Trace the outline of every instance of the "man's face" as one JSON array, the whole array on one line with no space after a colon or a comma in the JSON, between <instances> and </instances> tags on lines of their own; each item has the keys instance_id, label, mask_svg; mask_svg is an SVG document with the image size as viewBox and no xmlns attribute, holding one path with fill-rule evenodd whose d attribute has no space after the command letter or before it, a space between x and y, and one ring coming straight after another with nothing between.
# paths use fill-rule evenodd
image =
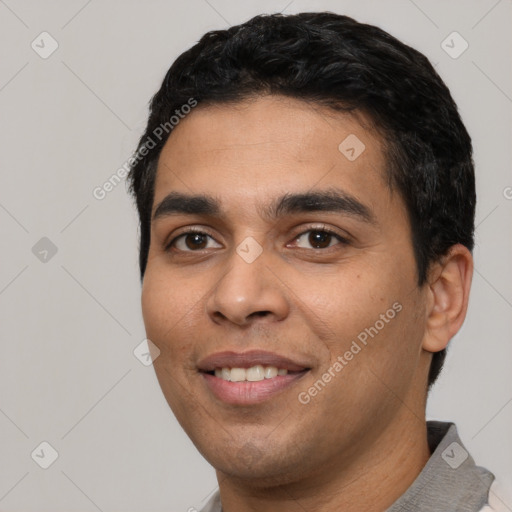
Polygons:
<instances>
[{"instance_id":1,"label":"man's face","mask_svg":"<svg viewBox=\"0 0 512 512\"><path fill-rule=\"evenodd\" d=\"M354 117L279 96L265 96L235 105L199 106L176 127L162 151L156 175L153 214L169 193L210 197L210 202L170 198L152 222L150 247L142 294L142 307L147 336L162 351L153 364L163 393L181 425L207 460L222 473L262 481L278 477L284 481L315 474L368 453L382 436L422 417L429 356L421 348L426 322L425 290L418 287L409 223L402 198L386 186L385 159L380 138Z\"/></svg>"}]
</instances>

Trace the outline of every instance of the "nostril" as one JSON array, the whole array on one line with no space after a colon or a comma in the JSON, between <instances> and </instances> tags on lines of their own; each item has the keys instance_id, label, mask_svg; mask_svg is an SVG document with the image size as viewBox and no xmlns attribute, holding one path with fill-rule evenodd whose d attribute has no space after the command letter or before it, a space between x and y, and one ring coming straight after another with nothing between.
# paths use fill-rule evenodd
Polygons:
<instances>
[{"instance_id":1,"label":"nostril","mask_svg":"<svg viewBox=\"0 0 512 512\"><path fill-rule=\"evenodd\" d=\"M248 316L260 316L258 317L266 316L271 313L269 312L271 311L260 311L253 313Z\"/></svg>"}]
</instances>

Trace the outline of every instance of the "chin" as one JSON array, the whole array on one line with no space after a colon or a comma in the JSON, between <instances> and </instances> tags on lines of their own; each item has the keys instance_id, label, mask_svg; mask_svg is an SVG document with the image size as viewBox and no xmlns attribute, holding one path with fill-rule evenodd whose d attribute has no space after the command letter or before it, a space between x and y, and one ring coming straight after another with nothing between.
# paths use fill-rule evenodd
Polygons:
<instances>
[{"instance_id":1,"label":"chin","mask_svg":"<svg viewBox=\"0 0 512 512\"><path fill-rule=\"evenodd\" d=\"M303 455L298 453L293 445L280 447L271 444L265 439L261 439L259 445L251 441L247 441L238 448L232 439L228 446L219 447L213 451L211 445L207 446L205 450L199 450L206 459L218 472L256 488L263 488L276 487L300 480L304 470L304 462Z\"/></svg>"}]
</instances>

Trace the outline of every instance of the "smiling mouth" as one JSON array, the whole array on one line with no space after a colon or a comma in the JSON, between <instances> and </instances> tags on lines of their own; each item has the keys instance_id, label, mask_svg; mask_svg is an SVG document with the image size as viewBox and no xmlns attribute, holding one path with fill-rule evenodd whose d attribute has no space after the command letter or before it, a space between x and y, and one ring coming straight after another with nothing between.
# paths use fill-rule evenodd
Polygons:
<instances>
[{"instance_id":1,"label":"smiling mouth","mask_svg":"<svg viewBox=\"0 0 512 512\"><path fill-rule=\"evenodd\" d=\"M228 382L258 382L267 379L272 379L278 376L290 375L302 373L310 369L306 369L299 371L290 371L286 368L280 368L273 366L254 365L248 368L238 367L219 367L207 373Z\"/></svg>"},{"instance_id":2,"label":"smiling mouth","mask_svg":"<svg viewBox=\"0 0 512 512\"><path fill-rule=\"evenodd\" d=\"M281 394L292 389L302 378L310 372L309 368L293 371L286 369L280 369L274 366L255 365L248 368L228 367L217 368L212 371L201 371L205 384L214 397L224 403L233 406L252 406L277 398Z\"/></svg>"},{"instance_id":3,"label":"smiling mouth","mask_svg":"<svg viewBox=\"0 0 512 512\"><path fill-rule=\"evenodd\" d=\"M215 353L199 361L197 368L210 395L221 402L232 405L240 405L245 406L264 402L289 389L312 370L305 360L301 361L267 351L257 350L250 350L243 352L227 351Z\"/></svg>"}]
</instances>

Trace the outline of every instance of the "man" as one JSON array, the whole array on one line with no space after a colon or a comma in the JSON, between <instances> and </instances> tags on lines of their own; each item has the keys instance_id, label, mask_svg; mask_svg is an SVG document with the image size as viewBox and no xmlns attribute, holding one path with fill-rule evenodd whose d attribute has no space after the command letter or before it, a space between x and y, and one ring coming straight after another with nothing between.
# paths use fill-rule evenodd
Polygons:
<instances>
[{"instance_id":1,"label":"man","mask_svg":"<svg viewBox=\"0 0 512 512\"><path fill-rule=\"evenodd\" d=\"M426 393L441 371L447 345L465 320L472 275L475 190L471 142L449 91L425 57L378 28L333 13L304 13L296 15L259 16L242 25L209 33L175 61L151 103L149 121L133 161L129 185L137 203L141 229L140 259L143 316L148 337L161 352L154 364L159 383L174 414L199 451L215 467L220 488L203 511L458 511L499 510L491 486L495 477L475 464L451 423L425 422Z\"/></svg>"}]
</instances>

